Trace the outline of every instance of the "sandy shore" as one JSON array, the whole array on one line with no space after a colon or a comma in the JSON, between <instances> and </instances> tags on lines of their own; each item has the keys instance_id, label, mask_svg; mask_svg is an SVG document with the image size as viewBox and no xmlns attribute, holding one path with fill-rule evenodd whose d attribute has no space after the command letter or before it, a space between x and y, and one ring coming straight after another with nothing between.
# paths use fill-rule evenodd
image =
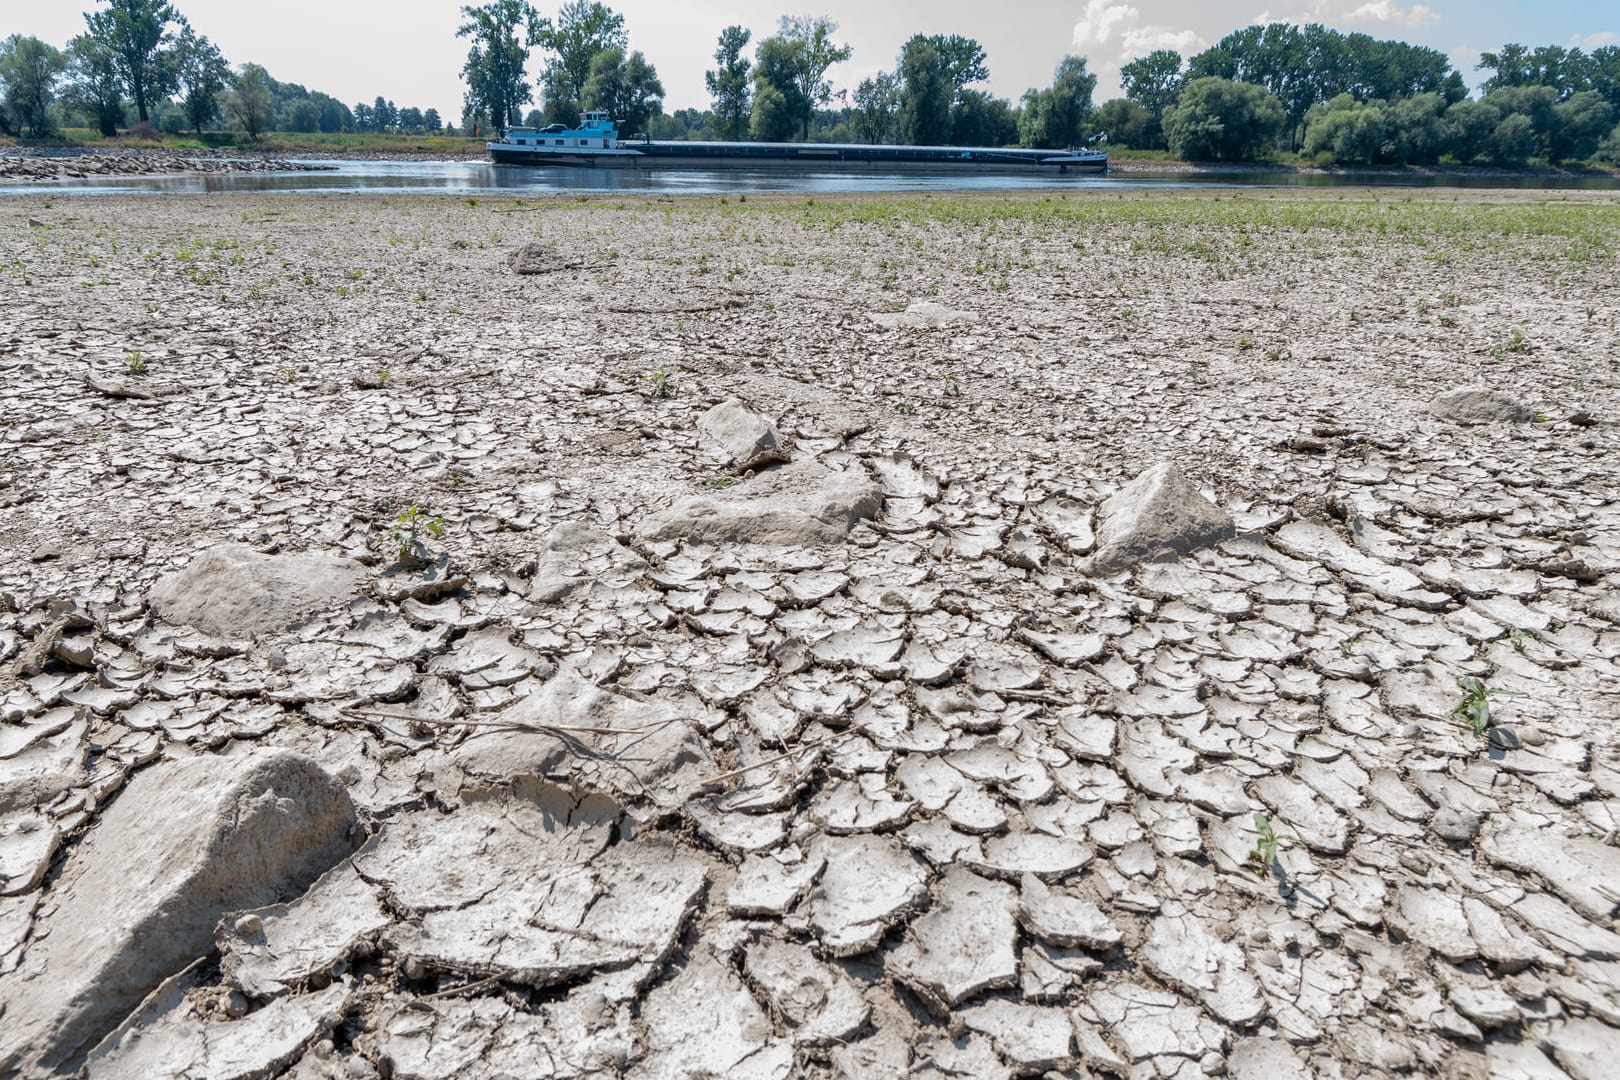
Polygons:
<instances>
[{"instance_id":1,"label":"sandy shore","mask_svg":"<svg viewBox=\"0 0 1620 1080\"><path fill-rule=\"evenodd\" d=\"M0 814L0 1073L75 1069L93 1049L102 1075L156 1075L223 1061L296 1078L558 1075L938 1076L1600 1076L1620 1046L1620 312L1614 304L1620 198L1610 194L1332 190L1014 196L478 199L266 195L0 199L7 320L0 337ZM1469 684L1490 704L1491 728L1466 724Z\"/></svg>"}]
</instances>

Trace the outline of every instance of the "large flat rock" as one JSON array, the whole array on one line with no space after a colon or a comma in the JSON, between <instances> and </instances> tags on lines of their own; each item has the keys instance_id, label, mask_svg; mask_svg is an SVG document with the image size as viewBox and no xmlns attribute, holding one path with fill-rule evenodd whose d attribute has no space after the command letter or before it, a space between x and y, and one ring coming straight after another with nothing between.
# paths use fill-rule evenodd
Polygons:
<instances>
[{"instance_id":1,"label":"large flat rock","mask_svg":"<svg viewBox=\"0 0 1620 1080\"><path fill-rule=\"evenodd\" d=\"M1116 573L1146 561L1167 547L1182 555L1235 536L1233 519L1198 492L1172 462L1163 462L1144 471L1101 504L1096 532L1097 550L1090 563L1091 572L1104 575Z\"/></svg>"},{"instance_id":2,"label":"large flat rock","mask_svg":"<svg viewBox=\"0 0 1620 1080\"><path fill-rule=\"evenodd\" d=\"M721 544L735 543L782 547L836 543L844 539L857 522L874 517L882 507L882 489L860 472L835 472L813 461L801 461L762 473L720 496L698 495L682 498L666 510L647 518L639 533L647 541L687 540Z\"/></svg>"},{"instance_id":3,"label":"large flat rock","mask_svg":"<svg viewBox=\"0 0 1620 1080\"><path fill-rule=\"evenodd\" d=\"M364 568L350 560L313 552L268 555L239 544L221 544L197 554L185 568L161 577L150 591L149 601L154 611L170 623L191 626L208 634L228 639L251 638L290 626L353 597L364 577Z\"/></svg>"},{"instance_id":4,"label":"large flat rock","mask_svg":"<svg viewBox=\"0 0 1620 1080\"><path fill-rule=\"evenodd\" d=\"M0 1074L33 1077L78 1069L86 1052L163 981L212 949L214 927L225 912L291 899L350 852L355 809L343 787L310 759L287 751L257 750L239 754L200 757L152 768L137 776L68 858L18 970L0 984Z\"/></svg>"}]
</instances>

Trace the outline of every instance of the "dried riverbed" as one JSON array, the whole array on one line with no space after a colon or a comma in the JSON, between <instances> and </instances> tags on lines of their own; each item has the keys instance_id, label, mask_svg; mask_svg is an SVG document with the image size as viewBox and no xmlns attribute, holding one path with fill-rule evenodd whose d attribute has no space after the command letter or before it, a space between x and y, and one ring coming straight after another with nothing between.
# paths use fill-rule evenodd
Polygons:
<instances>
[{"instance_id":1,"label":"dried riverbed","mask_svg":"<svg viewBox=\"0 0 1620 1080\"><path fill-rule=\"evenodd\" d=\"M1603 1077L1620 1051L1620 311L1613 305L1620 199L1604 195L1332 192L502 202L402 197L13 198L0 202L0 449L0 1072L300 1077L641 1076ZM1496 725L1478 734L1457 716L1464 680L1477 680ZM415 507L419 559L396 561Z\"/></svg>"}]
</instances>

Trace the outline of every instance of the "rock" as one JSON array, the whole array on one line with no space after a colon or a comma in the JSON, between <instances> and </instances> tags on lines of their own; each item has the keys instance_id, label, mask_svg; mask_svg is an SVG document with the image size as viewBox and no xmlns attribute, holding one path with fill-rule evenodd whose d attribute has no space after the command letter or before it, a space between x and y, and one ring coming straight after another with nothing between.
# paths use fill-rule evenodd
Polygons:
<instances>
[{"instance_id":1,"label":"rock","mask_svg":"<svg viewBox=\"0 0 1620 1080\"><path fill-rule=\"evenodd\" d=\"M1017 1004L996 1000L963 1009L960 1017L967 1028L989 1036L1001 1057L1012 1064L1017 1075L1027 1075L1064 1070L1073 1065L1074 1031L1068 1016L1061 1009Z\"/></svg>"},{"instance_id":2,"label":"rock","mask_svg":"<svg viewBox=\"0 0 1620 1080\"><path fill-rule=\"evenodd\" d=\"M224 912L290 899L350 852L355 810L341 785L306 757L280 750L255 750L238 754L200 757L146 769L129 784L70 856L49 893L51 908L40 917L19 969L1 985L0 1071L32 1076L78 1068L86 1052L164 980L210 950L215 926Z\"/></svg>"},{"instance_id":3,"label":"rock","mask_svg":"<svg viewBox=\"0 0 1620 1080\"><path fill-rule=\"evenodd\" d=\"M1010 885L986 879L963 869L952 866L934 887L935 907L912 923L903 942L890 953L888 967L895 977L915 991L932 1009L943 1015L960 1002L988 990L1013 985L1017 974L1015 909L1018 895Z\"/></svg>"},{"instance_id":4,"label":"rock","mask_svg":"<svg viewBox=\"0 0 1620 1080\"><path fill-rule=\"evenodd\" d=\"M1163 462L1146 470L1101 505L1096 533L1097 550L1088 563L1091 574L1103 575L1117 573L1153 558L1162 548L1171 548L1182 555L1235 536L1233 520L1194 489L1173 463Z\"/></svg>"},{"instance_id":5,"label":"rock","mask_svg":"<svg viewBox=\"0 0 1620 1080\"><path fill-rule=\"evenodd\" d=\"M1554 1058L1569 1074L1572 1080L1598 1080L1612 1076L1615 1063L1620 1057L1620 1029L1593 1018L1584 1018L1570 1021L1555 1028L1545 1038L1545 1043Z\"/></svg>"},{"instance_id":6,"label":"rock","mask_svg":"<svg viewBox=\"0 0 1620 1080\"><path fill-rule=\"evenodd\" d=\"M529 595L537 603L555 603L564 599L576 590L594 583L615 586L628 585L647 569L645 561L606 532L581 522L565 520L554 527L541 543Z\"/></svg>"},{"instance_id":7,"label":"rock","mask_svg":"<svg viewBox=\"0 0 1620 1080\"><path fill-rule=\"evenodd\" d=\"M82 781L88 744L89 718L79 710L61 708L25 727L0 726L0 812L16 808L44 805ZM6 882L0 880L0 894L9 891Z\"/></svg>"},{"instance_id":8,"label":"rock","mask_svg":"<svg viewBox=\"0 0 1620 1080\"><path fill-rule=\"evenodd\" d=\"M566 258L555 246L537 241L531 241L509 255L508 264L515 274L527 276L545 274L579 268L581 261Z\"/></svg>"},{"instance_id":9,"label":"rock","mask_svg":"<svg viewBox=\"0 0 1620 1080\"><path fill-rule=\"evenodd\" d=\"M874 517L882 507L882 490L858 471L835 473L811 459L768 470L735 488L725 497L703 495L689 496L643 522L639 535L649 542L680 540L721 544L737 543L781 547L837 543L844 539L857 522Z\"/></svg>"},{"instance_id":10,"label":"rock","mask_svg":"<svg viewBox=\"0 0 1620 1080\"><path fill-rule=\"evenodd\" d=\"M904 311L870 313L869 318L878 325L887 328L941 328L979 323L979 314L969 311L955 310L934 301L913 301Z\"/></svg>"},{"instance_id":11,"label":"rock","mask_svg":"<svg viewBox=\"0 0 1620 1080\"><path fill-rule=\"evenodd\" d=\"M1479 831L1483 818L1479 813L1462 808L1443 806L1435 811L1430 820L1430 826L1434 833L1446 840L1456 843L1470 843Z\"/></svg>"},{"instance_id":12,"label":"rock","mask_svg":"<svg viewBox=\"0 0 1620 1080\"><path fill-rule=\"evenodd\" d=\"M341 1022L349 988L339 982L308 996L281 999L240 1019L224 1020L201 1015L187 992L190 983L183 975L166 983L91 1053L86 1066L90 1080L147 1080L154 1077L182 1077L213 1080L250 1080L257 1077L279 1076L318 1039Z\"/></svg>"},{"instance_id":13,"label":"rock","mask_svg":"<svg viewBox=\"0 0 1620 1080\"><path fill-rule=\"evenodd\" d=\"M1021 895L1018 912L1020 922L1039 940L1061 947L1083 947L1107 953L1122 942L1122 933L1094 903L1047 886L1035 874L1025 874L1021 882Z\"/></svg>"},{"instance_id":14,"label":"rock","mask_svg":"<svg viewBox=\"0 0 1620 1080\"><path fill-rule=\"evenodd\" d=\"M750 409L736 398L731 398L707 410L698 420L698 430L701 436L720 453L722 467L738 474L789 460L775 425L768 418Z\"/></svg>"},{"instance_id":15,"label":"rock","mask_svg":"<svg viewBox=\"0 0 1620 1080\"><path fill-rule=\"evenodd\" d=\"M809 916L824 950L834 956L852 956L871 950L889 928L920 905L928 895L922 866L890 836L864 835L829 838L821 845L827 861L821 879L810 895Z\"/></svg>"},{"instance_id":16,"label":"rock","mask_svg":"<svg viewBox=\"0 0 1620 1080\"><path fill-rule=\"evenodd\" d=\"M316 553L265 555L239 544L221 544L199 553L183 570L163 576L153 587L148 598L154 611L171 623L188 625L213 636L230 639L253 638L268 632L288 628L353 596L364 578L364 568L349 560Z\"/></svg>"},{"instance_id":17,"label":"rock","mask_svg":"<svg viewBox=\"0 0 1620 1080\"><path fill-rule=\"evenodd\" d=\"M1450 391L1440 395L1431 402L1430 409L1434 415L1465 425L1499 423L1522 423L1534 420L1536 411L1506 394L1483 386L1473 386Z\"/></svg>"}]
</instances>

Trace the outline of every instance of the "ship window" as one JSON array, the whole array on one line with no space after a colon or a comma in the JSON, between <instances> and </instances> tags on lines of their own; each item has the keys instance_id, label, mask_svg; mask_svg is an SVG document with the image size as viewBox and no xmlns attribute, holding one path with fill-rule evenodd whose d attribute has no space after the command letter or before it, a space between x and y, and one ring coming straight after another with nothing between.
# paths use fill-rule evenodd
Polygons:
<instances>
[{"instance_id":1,"label":"ship window","mask_svg":"<svg viewBox=\"0 0 1620 1080\"><path fill-rule=\"evenodd\" d=\"M560 146L565 145L565 141L566 140L562 139L555 140L555 145Z\"/></svg>"}]
</instances>

